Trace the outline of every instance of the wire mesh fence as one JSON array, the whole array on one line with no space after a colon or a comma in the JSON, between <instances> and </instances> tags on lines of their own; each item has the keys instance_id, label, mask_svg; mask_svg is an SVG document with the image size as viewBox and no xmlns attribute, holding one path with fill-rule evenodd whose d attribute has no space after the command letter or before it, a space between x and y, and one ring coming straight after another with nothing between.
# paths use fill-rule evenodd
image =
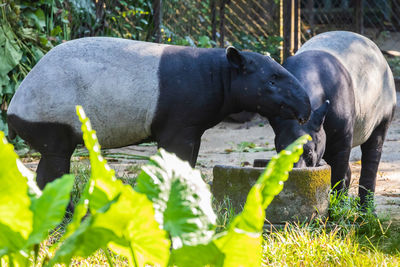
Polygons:
<instances>
[{"instance_id":1,"label":"wire mesh fence","mask_svg":"<svg viewBox=\"0 0 400 267\"><path fill-rule=\"evenodd\" d=\"M165 38L171 42L181 44L187 44L208 47L214 46L225 47L228 45L233 45L241 49L246 49L264 53L268 52L275 56L279 56L279 51L278 47L281 40L279 36L279 1L273 0L266 0L262 1L252 0L183 0L168 0L163 2L163 27Z\"/></svg>"},{"instance_id":2,"label":"wire mesh fence","mask_svg":"<svg viewBox=\"0 0 400 267\"><path fill-rule=\"evenodd\" d=\"M164 39L176 44L193 45L204 47L209 47L233 45L241 49L246 49L263 53L269 52L275 59L280 57L281 42L282 12L282 3L289 0L170 0L164 0L162 6L162 19ZM299 0L300 5L301 21L301 43L319 33L332 30L346 30L358 32L376 40L384 33L391 32L400 32L400 0Z\"/></svg>"},{"instance_id":3,"label":"wire mesh fence","mask_svg":"<svg viewBox=\"0 0 400 267\"><path fill-rule=\"evenodd\" d=\"M381 33L387 31L400 32L400 0L310 0L301 0L302 38L303 42L316 34L331 30L347 30L359 32L373 39L377 39Z\"/></svg>"}]
</instances>

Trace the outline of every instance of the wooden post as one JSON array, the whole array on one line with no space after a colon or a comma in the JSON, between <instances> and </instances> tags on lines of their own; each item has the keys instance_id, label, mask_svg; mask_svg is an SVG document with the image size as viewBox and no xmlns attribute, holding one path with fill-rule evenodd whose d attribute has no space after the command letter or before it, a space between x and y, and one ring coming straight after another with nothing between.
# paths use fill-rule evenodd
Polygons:
<instances>
[{"instance_id":1,"label":"wooden post","mask_svg":"<svg viewBox=\"0 0 400 267\"><path fill-rule=\"evenodd\" d=\"M301 45L301 24L300 9L301 11L300 4L301 0L295 0L294 3L293 7L294 19L294 27L293 31L294 39L294 44L292 52L293 54L297 52Z\"/></svg>"},{"instance_id":2,"label":"wooden post","mask_svg":"<svg viewBox=\"0 0 400 267\"><path fill-rule=\"evenodd\" d=\"M225 27L225 5L230 1L228 0L220 0L219 14L220 18L220 47L224 47L224 43Z\"/></svg>"},{"instance_id":3,"label":"wooden post","mask_svg":"<svg viewBox=\"0 0 400 267\"><path fill-rule=\"evenodd\" d=\"M211 16L212 34L212 39L216 44L217 39L216 34L217 25L216 16L216 0L211 0L210 2Z\"/></svg>"},{"instance_id":4,"label":"wooden post","mask_svg":"<svg viewBox=\"0 0 400 267\"><path fill-rule=\"evenodd\" d=\"M154 21L154 34L155 42L160 43L162 38L161 30L162 22L162 0L153 0L152 7L153 5L153 9L154 15L153 13Z\"/></svg>"},{"instance_id":5,"label":"wooden post","mask_svg":"<svg viewBox=\"0 0 400 267\"><path fill-rule=\"evenodd\" d=\"M300 45L300 0L281 0L282 2L281 8L282 24L283 50L283 54L282 61L286 60L289 56L293 55L298 49Z\"/></svg>"},{"instance_id":6,"label":"wooden post","mask_svg":"<svg viewBox=\"0 0 400 267\"><path fill-rule=\"evenodd\" d=\"M354 16L355 18L355 32L359 33L360 34L364 34L364 19L363 15L364 13L364 9L363 0L355 0Z\"/></svg>"}]
</instances>

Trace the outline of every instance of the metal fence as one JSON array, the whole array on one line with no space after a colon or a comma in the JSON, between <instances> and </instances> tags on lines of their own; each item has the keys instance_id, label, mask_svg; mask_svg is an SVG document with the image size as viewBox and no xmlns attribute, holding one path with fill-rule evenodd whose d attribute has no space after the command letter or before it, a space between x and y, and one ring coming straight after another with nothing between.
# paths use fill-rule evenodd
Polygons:
<instances>
[{"instance_id":1,"label":"metal fence","mask_svg":"<svg viewBox=\"0 0 400 267\"><path fill-rule=\"evenodd\" d=\"M280 54L279 45L284 35L281 29L286 27L287 22L284 18L285 14L292 17L300 14L299 38L302 43L318 33L333 30L347 30L359 32L373 39L378 39L381 34L387 32L400 32L400 0L202 0L163 0L162 5L162 22L164 33L171 42L178 43L189 44L201 46L217 46L226 47L229 43L243 49L247 49L259 52L269 52L278 58ZM301 12L294 14L293 4Z\"/></svg>"},{"instance_id":2,"label":"metal fence","mask_svg":"<svg viewBox=\"0 0 400 267\"><path fill-rule=\"evenodd\" d=\"M400 0L301 0L302 38L303 41L318 33L333 30L346 30L355 31L365 35L373 39L377 39L384 32L400 32Z\"/></svg>"},{"instance_id":3,"label":"metal fence","mask_svg":"<svg viewBox=\"0 0 400 267\"><path fill-rule=\"evenodd\" d=\"M280 42L279 33L279 1L273 0L202 0L165 0L163 3L163 21L164 33L171 42L177 43L181 42L203 46L216 46L225 47L228 45L234 45L241 49L247 49L260 52L270 52L278 54L273 48Z\"/></svg>"}]
</instances>

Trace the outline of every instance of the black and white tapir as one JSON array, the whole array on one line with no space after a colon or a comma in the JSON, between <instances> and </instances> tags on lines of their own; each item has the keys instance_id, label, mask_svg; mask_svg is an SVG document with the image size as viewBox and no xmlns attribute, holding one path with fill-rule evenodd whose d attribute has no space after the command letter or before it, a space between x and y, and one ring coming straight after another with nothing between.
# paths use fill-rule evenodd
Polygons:
<instances>
[{"instance_id":1,"label":"black and white tapir","mask_svg":"<svg viewBox=\"0 0 400 267\"><path fill-rule=\"evenodd\" d=\"M318 166L322 158L331 166L331 184L333 188L338 182L336 189L342 190L349 187L351 176L349 158L352 147L361 146L362 156L362 166L359 187L360 200L364 205L369 191L373 193L375 188L377 170L380 160L383 143L390 123L393 117L396 105L396 95L393 75L385 59L377 46L370 40L353 32L335 31L321 34L314 37L304 44L294 56L288 58L284 65L301 83L309 95L313 111L310 120L302 125L293 120L276 117L269 120L276 134L275 141L276 148L278 152L298 137L306 133L311 135L313 140L304 146L304 153L297 166Z\"/></svg>"},{"instance_id":2,"label":"black and white tapir","mask_svg":"<svg viewBox=\"0 0 400 267\"><path fill-rule=\"evenodd\" d=\"M198 154L201 137L204 131L216 125L229 114L245 110L255 112L265 116L280 116L304 122L308 120L311 110L309 98L296 78L271 58L260 54L249 52L241 52L232 47L225 49L205 49L158 44L114 38L97 37L77 39L60 45L48 52L32 70L21 84L13 98L8 109L8 125L11 138L17 134L42 154L37 171L37 180L39 187L43 188L46 183L68 172L70 167L70 158L77 144L82 143L80 123L75 114L75 105L82 105L91 121L103 148L115 148L152 140L156 141L158 145L188 161L194 167Z\"/></svg>"}]
</instances>

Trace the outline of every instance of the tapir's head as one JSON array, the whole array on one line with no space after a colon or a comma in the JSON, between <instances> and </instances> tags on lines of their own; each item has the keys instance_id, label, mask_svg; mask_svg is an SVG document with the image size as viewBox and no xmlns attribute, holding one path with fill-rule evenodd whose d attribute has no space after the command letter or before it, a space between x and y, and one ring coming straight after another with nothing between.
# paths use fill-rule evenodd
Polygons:
<instances>
[{"instance_id":1,"label":"tapir's head","mask_svg":"<svg viewBox=\"0 0 400 267\"><path fill-rule=\"evenodd\" d=\"M297 79L288 71L270 57L256 53L248 52L241 52L233 47L226 48L226 55L229 63L232 69L231 85L232 93L237 105L244 110L256 112L263 116L271 118L277 116L287 119L295 119L304 124L309 119L311 108L309 98Z\"/></svg>"},{"instance_id":2,"label":"tapir's head","mask_svg":"<svg viewBox=\"0 0 400 267\"><path fill-rule=\"evenodd\" d=\"M284 120L277 117L270 120L270 121L275 133L275 145L277 152L279 152L284 149L302 135L308 134L312 137L312 141L310 141L303 146L304 151L298 162L295 165L295 167L310 167L319 166L325 151L326 139L325 130L324 132L323 125L324 121L329 108L329 102L328 100L316 110L312 112L310 119L307 123L300 125L296 120Z\"/></svg>"}]
</instances>

